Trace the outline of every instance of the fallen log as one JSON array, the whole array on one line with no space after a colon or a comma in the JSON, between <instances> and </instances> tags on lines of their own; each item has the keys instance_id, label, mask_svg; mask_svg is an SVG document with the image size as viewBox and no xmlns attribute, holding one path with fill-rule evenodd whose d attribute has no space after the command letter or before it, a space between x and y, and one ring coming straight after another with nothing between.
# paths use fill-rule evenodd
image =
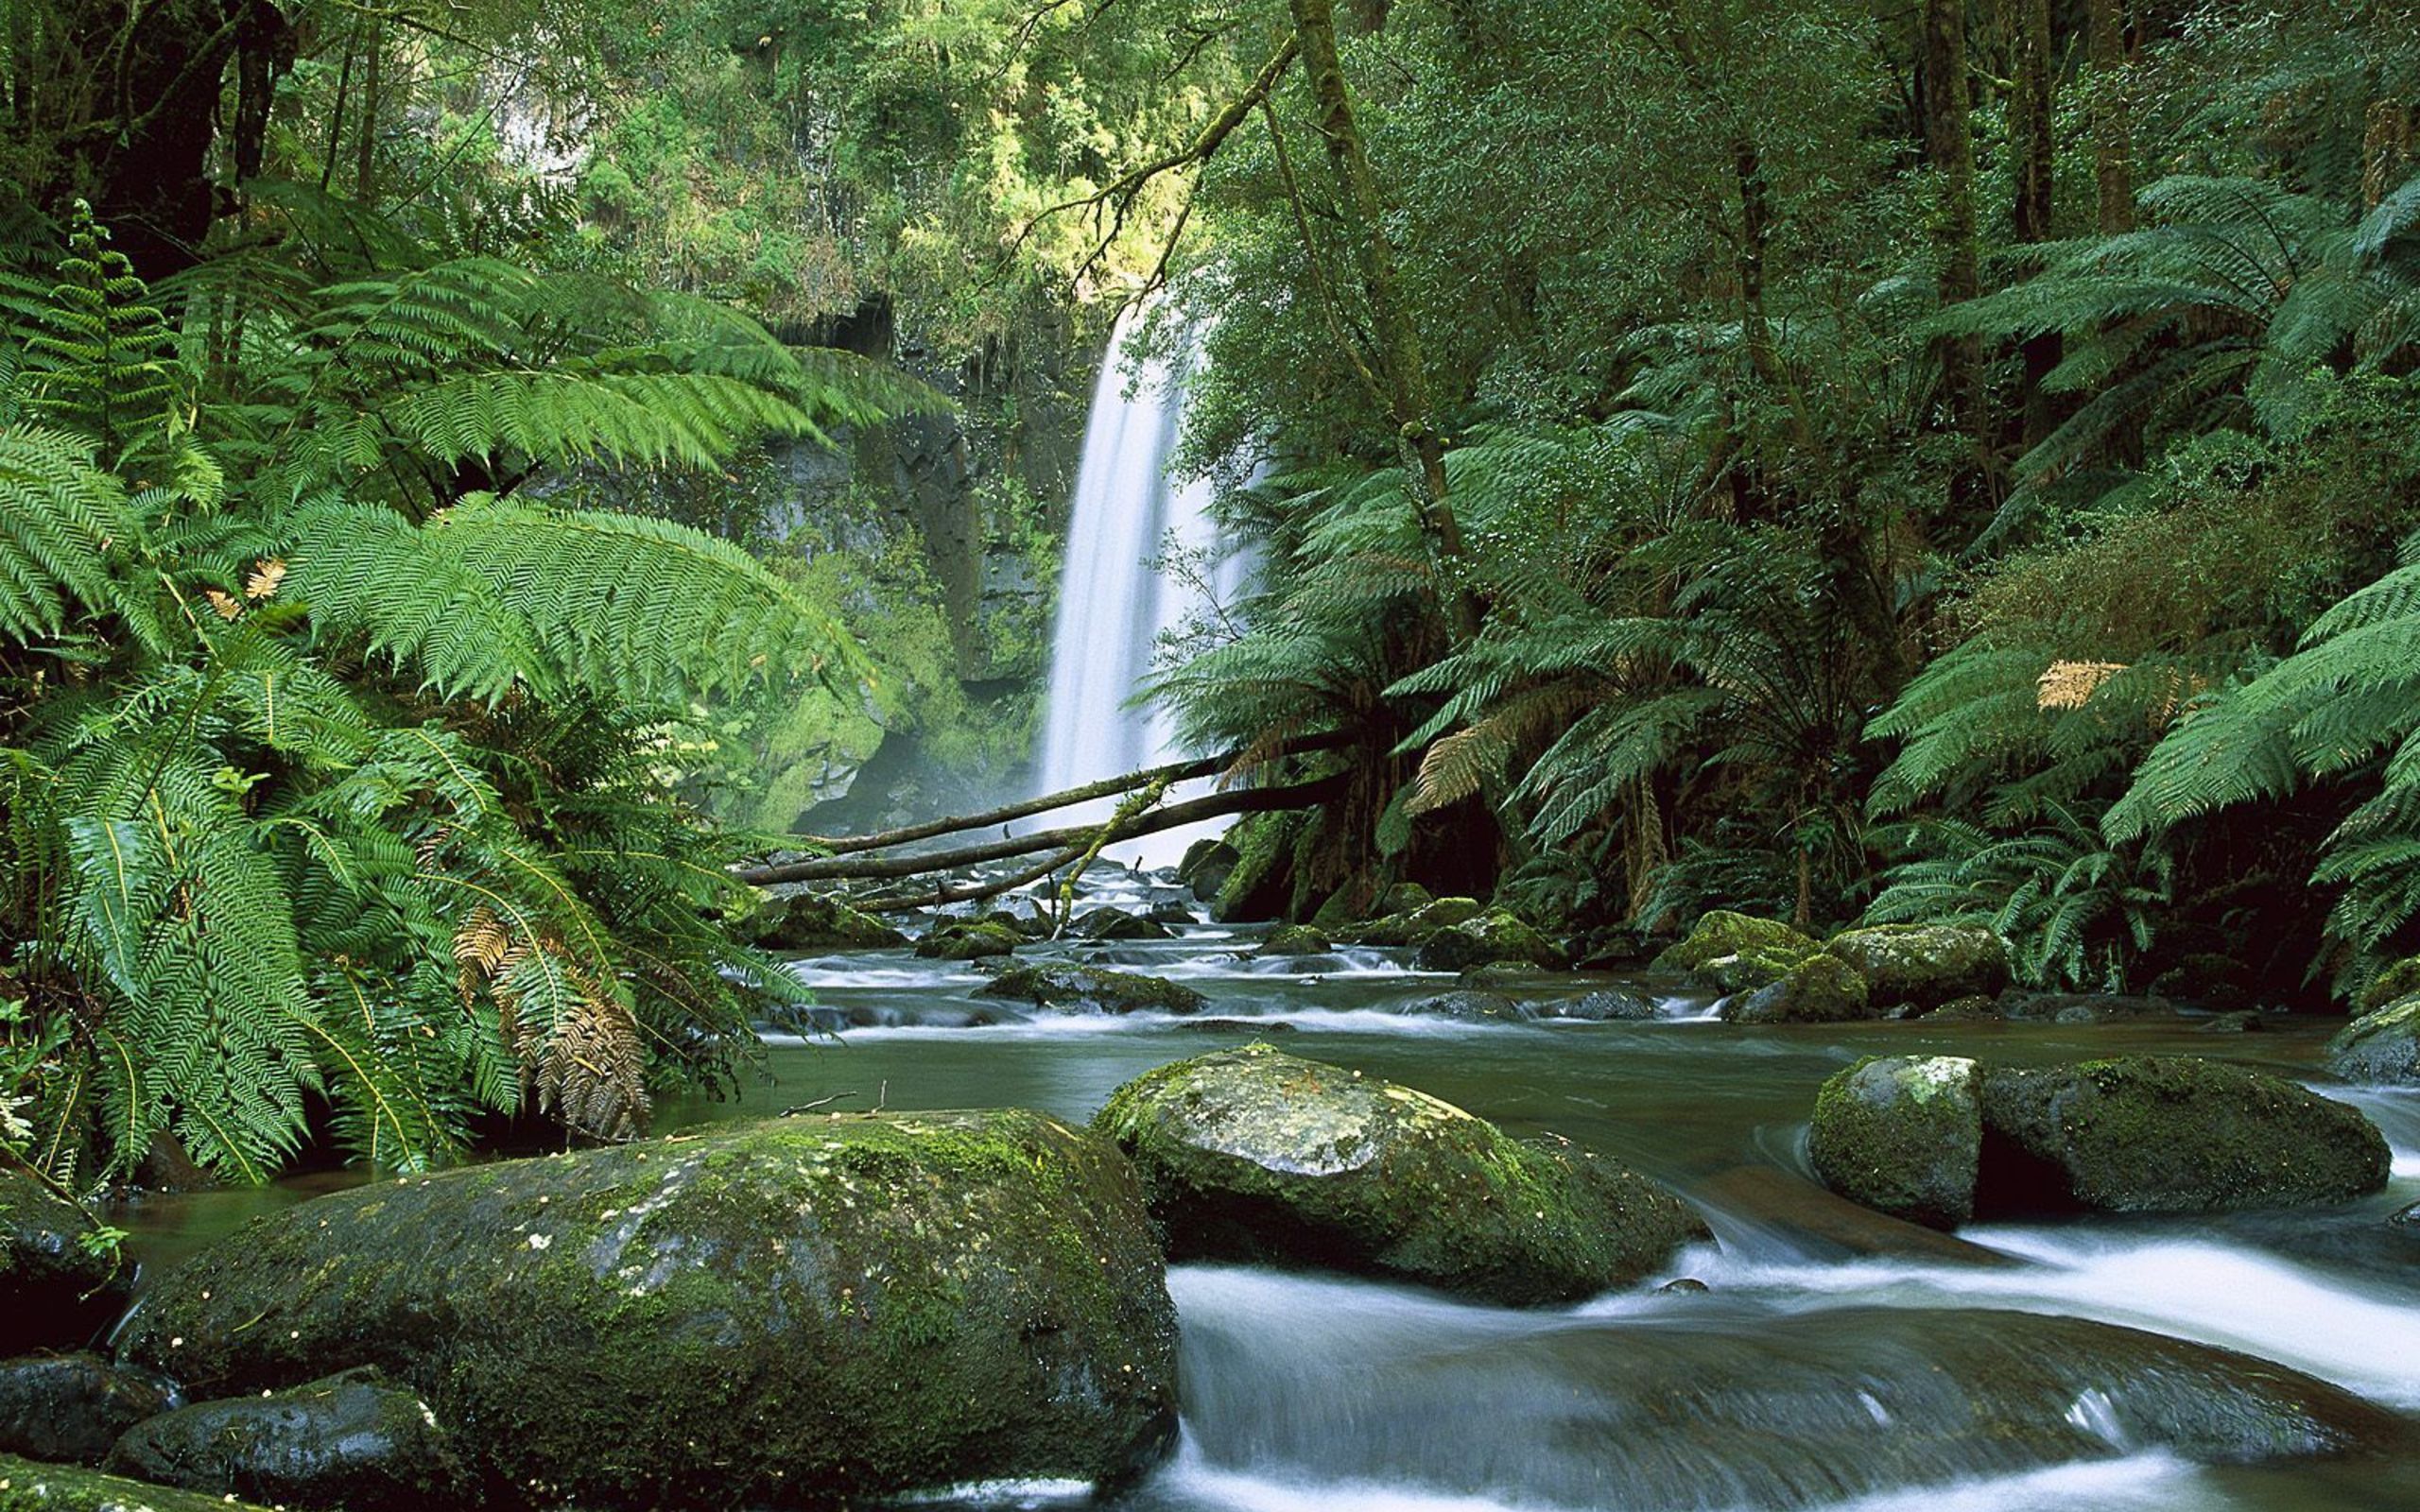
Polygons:
<instances>
[{"instance_id":1,"label":"fallen log","mask_svg":"<svg viewBox=\"0 0 2420 1512\"><path fill-rule=\"evenodd\" d=\"M1072 847L1050 855L1038 866L1004 878L977 885L952 885L945 882L938 885L932 894L878 899L855 904L861 912L877 915L942 908L952 903L988 900L1038 881L1079 859L1088 847Z\"/></svg>"},{"instance_id":2,"label":"fallen log","mask_svg":"<svg viewBox=\"0 0 2420 1512\"><path fill-rule=\"evenodd\" d=\"M838 855L744 868L735 873L740 881L758 886L809 881L890 879L922 875L1045 851L1073 850L1080 855L1100 831L1099 824L1046 831L952 850L908 856ZM1235 789L1182 802L1135 819L1115 836L1120 841L1226 816L1312 807L1342 795L1347 775L1338 774L1313 782L1274 787Z\"/></svg>"}]
</instances>

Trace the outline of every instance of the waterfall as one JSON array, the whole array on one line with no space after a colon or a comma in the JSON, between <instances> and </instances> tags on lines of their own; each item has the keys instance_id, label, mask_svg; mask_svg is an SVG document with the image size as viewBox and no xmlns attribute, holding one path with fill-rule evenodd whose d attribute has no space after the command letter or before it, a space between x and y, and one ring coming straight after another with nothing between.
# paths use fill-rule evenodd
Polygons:
<instances>
[{"instance_id":1,"label":"waterfall","mask_svg":"<svg viewBox=\"0 0 2420 1512\"><path fill-rule=\"evenodd\" d=\"M1196 338L1178 361L1150 356L1136 365L1131 387L1123 356L1137 316L1132 309L1120 318L1102 364L1088 421L1062 571L1035 792L1051 793L1176 758L1173 720L1165 710L1129 707L1129 700L1150 671L1157 637L1178 626L1200 602L1196 589L1154 568L1170 539L1195 552L1219 544L1206 479L1173 486L1166 472L1182 430L1184 377L1201 359L1201 344ZM1170 832L1115 848L1112 853L1155 865L1178 856L1193 832ZM1051 817L1053 826L1107 816L1115 802L1107 800ZM1217 592L1231 593L1241 573L1239 560L1216 563Z\"/></svg>"}]
</instances>

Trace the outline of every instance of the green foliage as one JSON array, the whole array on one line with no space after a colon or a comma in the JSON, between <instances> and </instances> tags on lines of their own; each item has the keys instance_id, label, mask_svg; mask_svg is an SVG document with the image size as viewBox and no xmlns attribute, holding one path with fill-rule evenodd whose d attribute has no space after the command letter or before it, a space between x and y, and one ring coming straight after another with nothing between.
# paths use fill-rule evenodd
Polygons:
<instances>
[{"instance_id":1,"label":"green foliage","mask_svg":"<svg viewBox=\"0 0 2420 1512\"><path fill-rule=\"evenodd\" d=\"M163 1132L226 1175L261 1180L323 1130L357 1160L412 1169L458 1151L476 1116L531 1108L592 1137L628 1137L663 1080L722 1074L748 1044L751 1015L801 993L776 964L733 944L717 921L753 902L725 869L742 848L678 799L657 760L698 697L758 687L853 702L861 658L832 619L728 543L660 520L549 507L536 486L549 469L598 459L711 459L770 430L813 438L823 421L879 412L836 368L800 359L729 312L461 257L305 276L326 244L287 264L257 251L179 281L182 336L162 349L160 306L119 266L96 304L79 269L98 233L80 232L52 313L20 310L27 323L85 332L11 377L9 425L0 435L0 684L8 693L0 762L0 911L33 1063L9 1068L30 1159L53 1173L128 1169ZM130 490L118 472L130 455L175 457L177 482ZM193 396L176 410L126 402L157 391Z\"/></svg>"}]
</instances>

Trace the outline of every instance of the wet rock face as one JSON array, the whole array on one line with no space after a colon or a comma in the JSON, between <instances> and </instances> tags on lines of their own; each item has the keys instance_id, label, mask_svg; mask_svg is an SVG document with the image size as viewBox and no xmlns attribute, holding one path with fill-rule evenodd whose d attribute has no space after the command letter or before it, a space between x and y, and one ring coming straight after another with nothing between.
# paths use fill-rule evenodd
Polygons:
<instances>
[{"instance_id":1,"label":"wet rock face","mask_svg":"<svg viewBox=\"0 0 2420 1512\"><path fill-rule=\"evenodd\" d=\"M936 922L917 943L914 952L919 957L959 961L985 959L1011 955L1026 937L1016 925L1004 915L973 920L944 919Z\"/></svg>"},{"instance_id":2,"label":"wet rock face","mask_svg":"<svg viewBox=\"0 0 2420 1512\"><path fill-rule=\"evenodd\" d=\"M1333 950L1333 941L1318 929L1302 925L1286 925L1273 930L1253 954L1261 957L1303 956L1327 954Z\"/></svg>"},{"instance_id":3,"label":"wet rock face","mask_svg":"<svg viewBox=\"0 0 2420 1512\"><path fill-rule=\"evenodd\" d=\"M2383 1188L2391 1159L2384 1136L2359 1110L2272 1075L2188 1057L2131 1057L2040 1070L1987 1069L1979 1081L1985 1139L1976 1210L1985 1212L2074 1210L2145 1212L2201 1212L2344 1202Z\"/></svg>"},{"instance_id":4,"label":"wet rock face","mask_svg":"<svg viewBox=\"0 0 2420 1512\"><path fill-rule=\"evenodd\" d=\"M1647 1022L1658 1018L1658 1009L1653 1002L1637 994L1618 989L1599 989L1575 998L1531 1004L1532 1008L1541 1016L1586 1022Z\"/></svg>"},{"instance_id":5,"label":"wet rock face","mask_svg":"<svg viewBox=\"0 0 2420 1512\"><path fill-rule=\"evenodd\" d=\"M296 1386L352 1365L374 1365L426 1402L483 1480L518 1502L607 1508L828 1505L970 1481L1030 1477L1117 1481L1142 1471L1173 1434L1175 1323L1161 1259L1132 1168L1103 1141L1034 1112L1002 1111L794 1117L683 1138L445 1172L328 1196L260 1220L161 1280L122 1339L122 1352L212 1399Z\"/></svg>"},{"instance_id":6,"label":"wet rock face","mask_svg":"<svg viewBox=\"0 0 2420 1512\"><path fill-rule=\"evenodd\" d=\"M1461 1022L1525 1022L1536 1016L1522 1005L1501 994L1480 990L1459 990L1410 1002L1397 1010L1406 1016L1437 1018Z\"/></svg>"},{"instance_id":7,"label":"wet rock face","mask_svg":"<svg viewBox=\"0 0 2420 1512\"><path fill-rule=\"evenodd\" d=\"M1615 1161L1566 1144L1524 1143L1456 1108L1413 1090L1254 1045L1163 1067L1118 1089L1094 1124L1135 1159L1152 1212L1166 1229L1172 1258L1259 1261L1383 1275L1511 1306L1569 1301L1635 1281L1664 1265L1681 1245L1707 1234L1696 1213L1667 1192Z\"/></svg>"},{"instance_id":8,"label":"wet rock face","mask_svg":"<svg viewBox=\"0 0 2420 1512\"><path fill-rule=\"evenodd\" d=\"M282 1504L345 1508L347 1512L414 1512L464 1501L471 1489L452 1443L432 1410L412 1392L386 1383L373 1370L350 1371L284 1392L196 1403L148 1419L120 1437L103 1468L152 1484Z\"/></svg>"},{"instance_id":9,"label":"wet rock face","mask_svg":"<svg viewBox=\"0 0 2420 1512\"><path fill-rule=\"evenodd\" d=\"M812 952L901 948L907 944L906 936L878 919L837 900L803 895L769 902L758 916L757 945L769 951Z\"/></svg>"},{"instance_id":10,"label":"wet rock face","mask_svg":"<svg viewBox=\"0 0 2420 1512\"><path fill-rule=\"evenodd\" d=\"M1997 935L1981 927L1945 925L1885 925L1845 932L1834 937L1824 949L1853 966L1866 979L1873 1001L1883 1008L1904 1004L1922 1014L1962 998L1996 996L2010 984L2007 947Z\"/></svg>"},{"instance_id":11,"label":"wet rock face","mask_svg":"<svg viewBox=\"0 0 2420 1512\"><path fill-rule=\"evenodd\" d=\"M156 1487L88 1469L60 1467L0 1454L0 1512L263 1512L257 1505L225 1497Z\"/></svg>"},{"instance_id":12,"label":"wet rock face","mask_svg":"<svg viewBox=\"0 0 2420 1512\"><path fill-rule=\"evenodd\" d=\"M1906 1057L1870 1058L1826 1081L1818 1097L1809 1132L1808 1154L1819 1178L1831 1190L1872 1210L1936 1228L1951 1229L1972 1217L1982 1138L1981 1104L1976 1085L1978 1063L1962 1057Z\"/></svg>"},{"instance_id":13,"label":"wet rock face","mask_svg":"<svg viewBox=\"0 0 2420 1512\"><path fill-rule=\"evenodd\" d=\"M118 1366L98 1355L87 1352L62 1355L36 1355L0 1362L0 1454L13 1453L43 1461L97 1466L126 1430L178 1404L166 1383L147 1372Z\"/></svg>"},{"instance_id":14,"label":"wet rock face","mask_svg":"<svg viewBox=\"0 0 2420 1512\"><path fill-rule=\"evenodd\" d=\"M1505 910L1492 909L1459 924L1439 928L1418 939L1415 965L1422 971L1461 971L1486 964L1510 962L1551 970L1568 965L1563 951L1533 928Z\"/></svg>"},{"instance_id":15,"label":"wet rock face","mask_svg":"<svg viewBox=\"0 0 2420 1512\"><path fill-rule=\"evenodd\" d=\"M1099 941L1121 941L1171 938L1173 932L1162 924L1115 907L1098 907L1077 917L1068 932L1079 938Z\"/></svg>"},{"instance_id":16,"label":"wet rock face","mask_svg":"<svg viewBox=\"0 0 2420 1512\"><path fill-rule=\"evenodd\" d=\"M1018 967L1002 973L978 990L978 995L1029 1002L1043 1007L1064 1012L1122 1014L1149 1010L1183 1014L1198 1012L1209 1000L1198 990L1165 979L1098 968L1050 963Z\"/></svg>"},{"instance_id":17,"label":"wet rock face","mask_svg":"<svg viewBox=\"0 0 2420 1512\"><path fill-rule=\"evenodd\" d=\"M1752 991L1737 991L1722 1006L1721 1015L1726 1021L1747 1023L1813 1023L1852 1022L1877 1017L1879 1006L1861 973L1840 957L1818 954L1809 955L1789 968L1780 978ZM1741 956L1718 959L1715 969L1720 970L1723 960L1738 960Z\"/></svg>"},{"instance_id":18,"label":"wet rock face","mask_svg":"<svg viewBox=\"0 0 2420 1512\"><path fill-rule=\"evenodd\" d=\"M2368 1084L2420 1085L2420 992L2413 992L2355 1021L2332 1039L2327 1051L2330 1069L2346 1081Z\"/></svg>"},{"instance_id":19,"label":"wet rock face","mask_svg":"<svg viewBox=\"0 0 2420 1512\"><path fill-rule=\"evenodd\" d=\"M0 1169L0 1357L52 1348L73 1349L86 1344L123 1314L129 1295L130 1273L97 1239L101 1226L85 1211L63 1200L28 1177Z\"/></svg>"}]
</instances>

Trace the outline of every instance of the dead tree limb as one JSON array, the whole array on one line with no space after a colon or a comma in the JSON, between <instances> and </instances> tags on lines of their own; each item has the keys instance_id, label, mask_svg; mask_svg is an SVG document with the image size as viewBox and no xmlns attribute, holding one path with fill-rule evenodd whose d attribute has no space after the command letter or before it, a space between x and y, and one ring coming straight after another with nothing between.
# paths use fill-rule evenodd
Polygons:
<instances>
[{"instance_id":1,"label":"dead tree limb","mask_svg":"<svg viewBox=\"0 0 2420 1512\"><path fill-rule=\"evenodd\" d=\"M1044 851L1075 849L1080 855L1101 828L1096 825L1064 828L922 855L881 857L842 855L746 868L735 873L740 881L755 885L831 880L881 880L921 875ZM1275 787L1235 789L1183 802L1136 819L1118 838L1129 839L1231 815L1313 807L1344 792L1344 773L1313 782Z\"/></svg>"},{"instance_id":2,"label":"dead tree limb","mask_svg":"<svg viewBox=\"0 0 2420 1512\"><path fill-rule=\"evenodd\" d=\"M933 893L876 900L856 904L861 912L877 915L942 908L952 903L988 900L1037 882L1080 858L1085 848L1074 847L1053 853L1037 866L1012 875L981 884L954 886L945 882L937 885Z\"/></svg>"}]
</instances>

